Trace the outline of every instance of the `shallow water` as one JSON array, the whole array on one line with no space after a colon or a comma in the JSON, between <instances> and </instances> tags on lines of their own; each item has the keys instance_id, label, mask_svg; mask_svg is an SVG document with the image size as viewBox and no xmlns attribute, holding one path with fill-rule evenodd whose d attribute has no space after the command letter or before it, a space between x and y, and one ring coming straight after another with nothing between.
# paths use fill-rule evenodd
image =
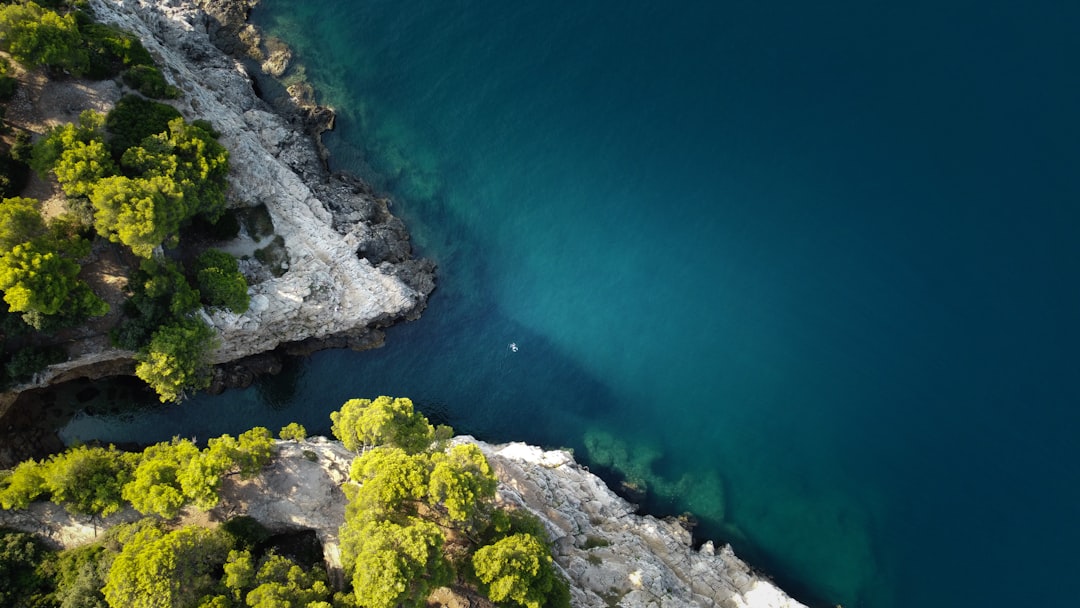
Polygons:
<instances>
[{"instance_id":1,"label":"shallow water","mask_svg":"<svg viewBox=\"0 0 1080 608\"><path fill-rule=\"evenodd\" d=\"M677 9L635 0L562 7L549 2L331 0L264 0L254 19L292 45L309 78L340 117L329 140L336 167L357 172L393 194L420 250L440 264L440 286L422 320L390 330L386 347L373 352L321 352L256 388L196 399L175 408L79 417L64 430L67 439L155 440L177 433L202 436L299 421L312 430L328 431L327 413L352 396L410 395L429 416L492 441L519 440L570 447L595 470L649 489L648 509L660 513L694 512L703 536L723 539L805 601L871 607L1063 603L1076 570L1077 428L1080 247L1077 240L1080 83L1074 65L1080 45L1070 29L1080 11L1063 3L832 3L827 7L785 3L686 3Z\"/></svg>"}]
</instances>

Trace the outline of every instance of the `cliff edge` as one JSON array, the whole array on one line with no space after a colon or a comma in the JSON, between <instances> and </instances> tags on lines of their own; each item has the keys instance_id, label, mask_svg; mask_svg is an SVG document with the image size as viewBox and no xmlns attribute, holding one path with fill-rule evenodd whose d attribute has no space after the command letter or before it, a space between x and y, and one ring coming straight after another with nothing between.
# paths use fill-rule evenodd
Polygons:
<instances>
[{"instance_id":1,"label":"cliff edge","mask_svg":"<svg viewBox=\"0 0 1080 608\"><path fill-rule=\"evenodd\" d=\"M250 285L251 307L242 315L219 309L205 311L204 318L218 332L221 346L209 355L212 365L235 361L287 345L302 353L325 347L371 348L382 344L382 328L400 320L418 317L435 285L433 261L413 258L408 234L402 221L389 212L389 201L377 196L365 183L349 176L330 173L309 128L311 109L295 107L292 115L272 107L257 95L251 76L239 60L227 55L211 41L210 32L222 28L218 20L189 0L90 0L97 20L121 27L139 37L170 82L183 92L179 99L170 101L187 119L205 118L212 123L230 154L228 205L234 209L255 209L273 225L267 235L242 234L238 241L214 245L242 256L268 247L273 250L271 263L249 255L240 264ZM77 348L70 360L52 366L37 375L32 382L0 396L0 418L20 391L80 377L97 377L133 372L132 353L108 347L105 340L94 338L92 348Z\"/></svg>"},{"instance_id":2,"label":"cliff edge","mask_svg":"<svg viewBox=\"0 0 1080 608\"><path fill-rule=\"evenodd\" d=\"M493 445L464 436L453 441L474 443L482 450L499 479L496 502L530 511L542 521L554 545L552 552L560 570L570 583L571 602L574 607L673 608L806 608L742 562L727 544L718 548L708 541L698 550L692 549L690 533L676 523L634 513L632 506L609 489L604 482L574 461L568 451L546 450L520 443ZM316 436L302 442L278 441L278 451L272 463L253 479L226 478L220 493L221 503L207 514L188 509L187 522L222 521L239 514L249 515L275 532L313 530L323 544L326 563L332 574L341 575L337 533L344 520L347 500L341 486L349 482L349 466L354 455L337 442ZM0 511L0 524L37 533L66 548L88 542L107 526L140 518L131 508L94 525L73 517L52 503L34 503L28 511Z\"/></svg>"}]
</instances>

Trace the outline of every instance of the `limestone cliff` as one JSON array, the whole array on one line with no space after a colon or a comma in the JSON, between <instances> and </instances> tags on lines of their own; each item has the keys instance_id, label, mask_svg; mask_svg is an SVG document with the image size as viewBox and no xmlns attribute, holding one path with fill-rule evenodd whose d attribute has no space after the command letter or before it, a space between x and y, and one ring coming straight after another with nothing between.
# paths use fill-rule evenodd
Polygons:
<instances>
[{"instance_id":1,"label":"limestone cliff","mask_svg":"<svg viewBox=\"0 0 1080 608\"><path fill-rule=\"evenodd\" d=\"M251 307L242 316L219 309L206 314L206 320L220 333L221 345L211 356L212 364L232 361L294 343L309 351L322 345L364 348L381 344L382 328L398 320L417 317L434 287L434 264L413 258L404 223L389 213L387 200L378 197L363 183L347 176L330 175L300 116L282 116L257 96L250 77L241 64L211 43L208 31L221 25L190 1L94 0L90 3L96 18L137 34L172 83L184 93L173 103L188 119L207 118L221 134L220 141L230 151L229 205L234 208L265 208L273 227L273 235L248 243L251 248L274 241L278 258L272 272L253 259L241 264L251 283ZM93 377L131 371L130 352L109 349L98 342L98 347L37 375L33 387L82 376ZM0 415L6 401L0 398Z\"/></svg>"},{"instance_id":2,"label":"limestone cliff","mask_svg":"<svg viewBox=\"0 0 1080 608\"><path fill-rule=\"evenodd\" d=\"M282 238L288 261L282 276L269 276L251 288L251 307L243 316L216 310L209 319L222 335L222 346L214 355L214 362L228 361L273 349L280 344L345 335L362 337L371 329L418 312L433 287L432 268L428 262L411 259L407 235L401 222L388 213L386 200L375 197L363 184L344 177L327 175L311 138L276 114L255 93L244 67L212 44L208 32L215 21L191 2L132 0L96 0L91 3L97 18L136 33L184 95L175 104L186 116L208 118L221 133L220 141L230 150L231 205L249 207L266 205L276 235Z\"/></svg>"},{"instance_id":3,"label":"limestone cliff","mask_svg":"<svg viewBox=\"0 0 1080 608\"><path fill-rule=\"evenodd\" d=\"M770 582L756 574L725 545L717 549L710 541L699 550L692 550L690 534L676 523L635 514L631 505L611 491L603 481L576 463L567 451L549 451L519 443L493 445L462 436L454 440L478 444L498 476L497 502L529 510L541 519L554 543L554 555L561 571L570 582L574 607L645 607L794 608L804 607ZM346 499L340 487L347 482L352 455L340 443L313 437L305 442L281 441L274 461L252 480L226 479L221 491L222 501L208 516L210 521L222 521L235 514L248 514L276 532L314 530L322 542L328 567L339 574L338 530L344 520ZM93 526L48 503L36 503L26 512L0 512L0 524L42 534L62 546L73 546L92 540L103 527L140 517L130 509ZM198 521L208 517L192 512L187 519Z\"/></svg>"}]
</instances>

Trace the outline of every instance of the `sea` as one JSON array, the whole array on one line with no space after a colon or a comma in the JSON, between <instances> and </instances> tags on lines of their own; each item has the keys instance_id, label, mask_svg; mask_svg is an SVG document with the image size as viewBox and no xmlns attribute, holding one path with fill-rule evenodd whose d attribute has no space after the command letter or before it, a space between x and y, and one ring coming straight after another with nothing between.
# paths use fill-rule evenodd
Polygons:
<instances>
[{"instance_id":1,"label":"sea","mask_svg":"<svg viewBox=\"0 0 1080 608\"><path fill-rule=\"evenodd\" d=\"M327 139L334 169L356 173L393 197L393 211L407 221L418 254L438 261L439 286L421 320L390 328L384 348L365 352L327 351L289 362L283 373L247 389L197 397L175 406L94 404L62 429L67 441L158 441L177 434L199 438L298 421L314 432L329 432L328 413L351 397L406 396L430 418L491 442L522 441L566 449L653 515L693 515L696 539L723 542L797 598L815 607L867 608L1070 605L1080 562L1080 3L1061 0L757 1L535 0L262 0L251 19L294 49L291 79L306 78L339 117Z\"/></svg>"}]
</instances>

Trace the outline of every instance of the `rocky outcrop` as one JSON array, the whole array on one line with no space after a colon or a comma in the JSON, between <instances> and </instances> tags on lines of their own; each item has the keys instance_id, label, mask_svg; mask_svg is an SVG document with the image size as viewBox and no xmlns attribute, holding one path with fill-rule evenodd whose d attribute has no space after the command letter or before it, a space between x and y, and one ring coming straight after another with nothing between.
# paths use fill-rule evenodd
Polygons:
<instances>
[{"instance_id":1,"label":"rocky outcrop","mask_svg":"<svg viewBox=\"0 0 1080 608\"><path fill-rule=\"evenodd\" d=\"M352 177L329 174L313 139L305 130L308 120L301 108L295 116L283 116L258 97L242 63L219 49L210 38L220 41L249 31L241 26L234 32L189 0L94 0L90 3L96 18L137 34L172 83L184 92L173 104L188 118L210 119L230 153L230 207L265 207L269 214L281 262L269 273L252 259L241 266L252 280L250 310L240 315L219 309L205 314L205 319L219 332L221 346L212 355L212 364L232 361L294 343L307 353L323 345L367 348L382 344L382 328L398 320L417 318L434 286L434 263L413 258L409 237L403 223L388 212L388 201L375 195L367 185ZM75 357L40 374L28 388L83 375L100 375L100 370L131 369L131 352L106 350ZM10 400L0 397L0 418Z\"/></svg>"},{"instance_id":2,"label":"rocky outcrop","mask_svg":"<svg viewBox=\"0 0 1080 608\"><path fill-rule=\"evenodd\" d=\"M570 582L573 606L601 607L615 605L625 608L646 607L796 608L802 606L769 581L755 574L747 565L736 557L728 544L718 548L710 541L696 551L691 548L691 534L677 523L634 514L633 507L607 487L604 482L576 463L567 451L549 451L519 443L494 446L468 438L457 439L476 443L488 458L499 478L498 501L528 510L541 519L555 543L555 559Z\"/></svg>"},{"instance_id":3,"label":"rocky outcrop","mask_svg":"<svg viewBox=\"0 0 1080 608\"><path fill-rule=\"evenodd\" d=\"M311 138L291 126L256 96L243 65L217 48L210 40L210 30L220 30L220 23L189 1L97 0L91 3L97 18L136 33L184 94L175 104L186 116L209 118L221 135L220 140L230 151L231 204L246 207L266 205L277 236L282 238L288 261L286 272L253 286L250 310L242 315L215 310L209 320L221 332L222 346L214 355L215 362L228 361L273 349L282 344L342 335L357 335L418 313L433 285L431 263L411 259L411 248L402 222L388 213L387 204L357 180L327 174ZM387 239L395 242L393 247L381 246Z\"/></svg>"},{"instance_id":4,"label":"rocky outcrop","mask_svg":"<svg viewBox=\"0 0 1080 608\"><path fill-rule=\"evenodd\" d=\"M634 513L632 506L609 489L604 482L576 463L567 451L549 451L519 443L492 445L465 436L453 441L475 443L484 452L499 479L496 501L507 506L526 509L541 519L553 541L555 560L571 585L572 603L575 607L671 608L690 607L742 608L805 608L769 581L756 574L725 545L717 549L710 541L697 550L692 549L690 533L676 523ZM337 442L317 437L302 442L278 441L278 454L259 476L246 481L230 476L223 484L220 504L207 515L188 511L187 522L222 521L239 514L249 515L276 533L313 530L323 544L326 563L332 575L342 574L337 532L344 521L346 498L340 487L348 482L349 466L354 455ZM37 503L28 511L0 513L0 525L42 534L60 546L69 547L91 541L110 524L134 520L139 516L129 509L102 522L86 522L49 503Z\"/></svg>"}]
</instances>

